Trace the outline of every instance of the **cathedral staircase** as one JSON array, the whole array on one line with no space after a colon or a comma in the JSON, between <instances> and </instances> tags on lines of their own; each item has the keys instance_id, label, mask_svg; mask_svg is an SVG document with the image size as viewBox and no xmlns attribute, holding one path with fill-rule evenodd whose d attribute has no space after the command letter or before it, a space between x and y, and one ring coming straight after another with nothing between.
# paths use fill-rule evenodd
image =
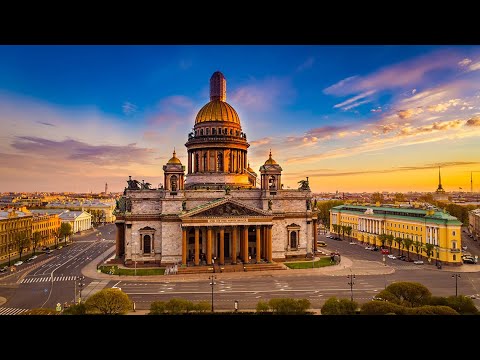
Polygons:
<instances>
[{"instance_id":1,"label":"cathedral staircase","mask_svg":"<svg viewBox=\"0 0 480 360\"><path fill-rule=\"evenodd\" d=\"M211 273L247 272L254 271L281 270L285 270L286 268L283 264L279 263L270 263L248 264L239 263L234 265L230 264L223 265L215 264L214 267L211 265L204 266L200 266L178 267L178 275L192 274Z\"/></svg>"}]
</instances>

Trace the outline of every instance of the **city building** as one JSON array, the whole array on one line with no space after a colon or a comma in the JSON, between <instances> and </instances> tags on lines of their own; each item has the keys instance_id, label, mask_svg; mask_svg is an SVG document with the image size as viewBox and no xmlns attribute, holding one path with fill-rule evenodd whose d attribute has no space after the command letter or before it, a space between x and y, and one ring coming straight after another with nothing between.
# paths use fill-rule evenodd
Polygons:
<instances>
[{"instance_id":1,"label":"city building","mask_svg":"<svg viewBox=\"0 0 480 360\"><path fill-rule=\"evenodd\" d=\"M243 132L239 116L234 108L226 102L226 81L222 73L215 71L210 80L210 101L200 109L196 117L194 127L187 140L187 166L183 166L174 149L172 157L163 168L165 184L158 189L150 189L150 184L129 179L123 195L119 200L115 211L117 230L117 257L122 258L127 265L134 263L168 264L180 262L185 265L237 264L271 262L297 256L311 255L316 246L317 220L311 209L311 192L307 180L302 180L300 189L284 189L282 182L282 167L274 160L271 152L263 165L259 168L260 180L249 164L247 135Z\"/></svg>"},{"instance_id":2,"label":"city building","mask_svg":"<svg viewBox=\"0 0 480 360\"><path fill-rule=\"evenodd\" d=\"M71 211L67 210L67 211L60 213L59 217L62 223L66 222L70 223L72 228L72 232L75 233L87 230L92 228L91 219L92 221L92 215L85 211Z\"/></svg>"},{"instance_id":3,"label":"city building","mask_svg":"<svg viewBox=\"0 0 480 360\"><path fill-rule=\"evenodd\" d=\"M19 241L26 239L30 239L32 234L32 220L33 216L24 208L20 211L15 209L0 210L0 261L3 261L11 257L19 255Z\"/></svg>"},{"instance_id":4,"label":"city building","mask_svg":"<svg viewBox=\"0 0 480 360\"><path fill-rule=\"evenodd\" d=\"M480 236L480 208L477 209L469 211L468 215L469 217L469 227L468 227L470 234L474 235L478 239Z\"/></svg>"},{"instance_id":5,"label":"city building","mask_svg":"<svg viewBox=\"0 0 480 360\"><path fill-rule=\"evenodd\" d=\"M58 209L74 211L86 211L92 215L92 224L98 225L100 223L111 223L115 222L115 216L113 212L115 208L115 201L112 199L106 199L102 201L97 200L93 200L77 199L78 200L62 201L54 201L50 203L46 206L46 209Z\"/></svg>"},{"instance_id":6,"label":"city building","mask_svg":"<svg viewBox=\"0 0 480 360\"><path fill-rule=\"evenodd\" d=\"M448 201L449 199L448 195L443 188L441 181L441 177L440 168L439 166L439 175L438 173L439 179L439 183L437 188L434 194L433 195L433 199L437 201Z\"/></svg>"},{"instance_id":7,"label":"city building","mask_svg":"<svg viewBox=\"0 0 480 360\"><path fill-rule=\"evenodd\" d=\"M382 234L391 235L395 238L408 239L422 244L420 255L426 258L425 244L434 244L434 252L432 258L447 264L462 265L461 252L461 221L444 211L432 208L428 209L388 207L381 206L341 205L330 209L330 232L334 233L334 225L352 227L350 236L362 242L378 246L382 245L379 236ZM416 256L416 247L412 244L410 252ZM393 240L392 248L399 248L399 244ZM400 249L406 250L401 245Z\"/></svg>"},{"instance_id":8,"label":"city building","mask_svg":"<svg viewBox=\"0 0 480 360\"><path fill-rule=\"evenodd\" d=\"M58 214L49 214L43 213L31 212L33 216L32 221L32 238L37 231L41 234L41 239L37 246L38 247L49 246L55 244L56 237L60 228L61 224L60 218Z\"/></svg>"}]
</instances>

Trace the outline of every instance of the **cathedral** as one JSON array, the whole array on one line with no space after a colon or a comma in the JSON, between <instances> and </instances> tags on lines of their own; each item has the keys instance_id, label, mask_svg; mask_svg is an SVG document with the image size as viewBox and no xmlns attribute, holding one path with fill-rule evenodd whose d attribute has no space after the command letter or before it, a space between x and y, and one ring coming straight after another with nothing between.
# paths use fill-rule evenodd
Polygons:
<instances>
[{"instance_id":1,"label":"cathedral","mask_svg":"<svg viewBox=\"0 0 480 360\"><path fill-rule=\"evenodd\" d=\"M317 245L317 219L311 208L311 191L307 180L301 180L299 189L284 189L282 182L282 167L273 159L271 151L263 165L259 167L260 178L250 166L248 159L249 144L236 110L226 102L226 80L222 73L217 71L210 78L210 101L200 109L196 117L193 131L189 133L185 145L187 149L187 164L183 165L174 151L170 160L163 166L164 184L157 189L152 189L149 183L140 182L130 177L123 196L118 200L115 212L117 229L116 256L128 266L134 263L158 265L180 264L188 266L272 263L290 258L311 256Z\"/></svg>"}]
</instances>

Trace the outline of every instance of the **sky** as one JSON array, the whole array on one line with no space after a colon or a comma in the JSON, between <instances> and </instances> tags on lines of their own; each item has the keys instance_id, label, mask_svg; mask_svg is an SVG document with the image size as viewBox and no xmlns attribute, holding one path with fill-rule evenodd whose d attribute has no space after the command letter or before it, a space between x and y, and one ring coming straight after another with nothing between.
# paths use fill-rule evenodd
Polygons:
<instances>
[{"instance_id":1,"label":"sky","mask_svg":"<svg viewBox=\"0 0 480 360\"><path fill-rule=\"evenodd\" d=\"M248 155L250 166L259 174L258 168L267 160L271 148L273 158L283 167L282 180L286 188L297 188L299 180L308 177L313 192L434 191L438 185L438 167L441 166L442 184L446 191L470 191L470 177L473 176L473 191L480 191L480 46L364 46L215 45L89 46L0 45L0 192L45 191L100 192L108 182L109 191L123 191L129 175L157 186L163 182L163 165L171 158L174 147L182 163L186 166L186 142L199 109L209 101L209 80L214 71L221 71L227 79L227 102L236 109L250 145Z\"/></svg>"}]
</instances>

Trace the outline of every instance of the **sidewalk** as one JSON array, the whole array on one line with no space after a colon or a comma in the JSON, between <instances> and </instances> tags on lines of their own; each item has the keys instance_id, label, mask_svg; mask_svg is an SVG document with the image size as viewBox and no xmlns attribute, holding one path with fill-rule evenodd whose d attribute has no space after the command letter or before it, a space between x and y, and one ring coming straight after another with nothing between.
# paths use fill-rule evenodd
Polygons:
<instances>
[{"instance_id":1,"label":"sidewalk","mask_svg":"<svg viewBox=\"0 0 480 360\"><path fill-rule=\"evenodd\" d=\"M320 268L310 269L297 269L275 270L244 272L216 273L217 279L227 280L228 279L243 279L263 277L305 276L320 275L341 276L350 274L353 272L357 275L377 275L390 274L395 271L392 267L383 265L383 263L363 260L355 260L355 262L344 256L342 256L340 264ZM116 246L112 246L82 269L82 274L87 277L98 280L122 281L123 280L149 282L187 282L207 279L210 273L196 274L168 275L134 276L129 276L111 275L97 272L97 264L113 251Z\"/></svg>"}]
</instances>

